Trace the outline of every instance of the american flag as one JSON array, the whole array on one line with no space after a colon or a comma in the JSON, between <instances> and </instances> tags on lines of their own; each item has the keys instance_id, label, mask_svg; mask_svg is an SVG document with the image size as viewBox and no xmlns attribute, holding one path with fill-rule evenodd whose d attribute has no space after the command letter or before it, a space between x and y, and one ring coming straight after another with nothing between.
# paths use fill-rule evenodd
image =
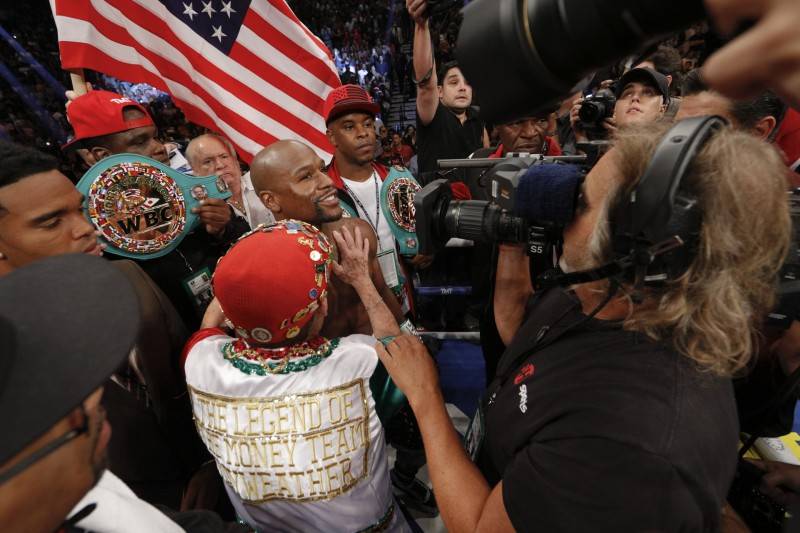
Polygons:
<instances>
[{"instance_id":1,"label":"american flag","mask_svg":"<svg viewBox=\"0 0 800 533\"><path fill-rule=\"evenodd\" d=\"M322 111L325 97L331 89L341 84L327 47L303 25L283 0L50 0L57 27L62 67L66 69L89 68L130 82L144 82L169 92L188 120L217 131L229 138L247 163L263 147L278 139L295 139L307 142L324 160L331 157Z\"/></svg>"}]
</instances>

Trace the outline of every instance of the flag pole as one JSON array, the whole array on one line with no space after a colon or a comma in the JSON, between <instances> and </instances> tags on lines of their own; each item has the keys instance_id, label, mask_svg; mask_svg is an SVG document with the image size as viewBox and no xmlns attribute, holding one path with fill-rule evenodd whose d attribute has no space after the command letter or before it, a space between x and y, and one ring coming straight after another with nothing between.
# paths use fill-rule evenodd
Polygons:
<instances>
[{"instance_id":1,"label":"flag pole","mask_svg":"<svg viewBox=\"0 0 800 533\"><path fill-rule=\"evenodd\" d=\"M87 93L87 86L83 69L69 69L71 83L73 92L78 97ZM81 157L89 168L97 162L92 154L85 148L78 148L74 151ZM66 104L67 106L71 103L69 99Z\"/></svg>"},{"instance_id":2,"label":"flag pole","mask_svg":"<svg viewBox=\"0 0 800 533\"><path fill-rule=\"evenodd\" d=\"M86 83L83 69L71 69L67 71L69 72L73 90L76 94L78 96L86 94L87 90L86 87Z\"/></svg>"}]
</instances>

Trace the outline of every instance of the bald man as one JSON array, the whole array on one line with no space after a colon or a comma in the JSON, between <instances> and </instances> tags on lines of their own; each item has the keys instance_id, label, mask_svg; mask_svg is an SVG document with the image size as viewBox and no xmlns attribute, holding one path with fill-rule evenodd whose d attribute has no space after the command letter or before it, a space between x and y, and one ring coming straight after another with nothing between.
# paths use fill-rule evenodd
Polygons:
<instances>
[{"instance_id":1,"label":"bald man","mask_svg":"<svg viewBox=\"0 0 800 533\"><path fill-rule=\"evenodd\" d=\"M344 218L336 189L331 178L323 171L324 163L307 145L296 141L278 141L258 153L251 166L251 176L254 187L264 205L271 210L277 220L292 218L308 222L316 226L334 242L332 231L346 225L352 232L359 227L363 236L367 234L370 242L371 278L387 306L403 329L410 325L410 321L406 321L396 296L386 284L376 257L377 238L371 224L360 218ZM427 516L434 516L437 512L432 491L414 476L425 462L424 451L414 415L406 405L387 420L387 440L396 450L396 459L391 475L395 493L405 505ZM329 310L321 334L328 337L338 337L356 333L373 334L366 310L352 287L334 277L328 287L329 295L328 300Z\"/></svg>"},{"instance_id":2,"label":"bald man","mask_svg":"<svg viewBox=\"0 0 800 533\"><path fill-rule=\"evenodd\" d=\"M359 218L344 218L333 182L323 170L324 163L315 152L302 142L287 140L275 142L257 154L251 165L251 178L255 190L264 205L272 212L276 220L291 219L301 220L316 226L334 242L332 231L347 225L352 232L359 226L362 235L367 235L370 242L371 274L373 282L399 324L405 320L398 300L385 283L376 255L377 239L370 225ZM329 288L329 311L321 335L333 338L357 333L371 334L372 330L366 310L352 287L334 277Z\"/></svg>"},{"instance_id":3,"label":"bald man","mask_svg":"<svg viewBox=\"0 0 800 533\"><path fill-rule=\"evenodd\" d=\"M199 135L189 143L186 149L186 157L195 176L216 175L225 182L232 195L228 202L234 210L236 214L246 219L251 228L266 223L271 223L275 220L272 214L261 202L254 190L249 173L243 175L235 149L228 139L213 133Z\"/></svg>"}]
</instances>

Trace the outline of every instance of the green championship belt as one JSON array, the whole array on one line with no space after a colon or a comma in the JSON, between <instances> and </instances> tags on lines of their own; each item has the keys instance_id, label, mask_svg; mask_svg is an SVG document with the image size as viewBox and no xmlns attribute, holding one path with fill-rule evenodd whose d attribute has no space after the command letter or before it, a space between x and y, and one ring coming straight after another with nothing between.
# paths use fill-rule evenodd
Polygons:
<instances>
[{"instance_id":1,"label":"green championship belt","mask_svg":"<svg viewBox=\"0 0 800 533\"><path fill-rule=\"evenodd\" d=\"M346 202L340 199L339 202L340 207L342 208L343 214L342 213L343 218L359 218L359 216L355 209Z\"/></svg>"},{"instance_id":2,"label":"green championship belt","mask_svg":"<svg viewBox=\"0 0 800 533\"><path fill-rule=\"evenodd\" d=\"M401 255L412 257L416 255L418 250L418 243L416 234L414 198L416 193L420 190L420 186L411 173L406 168L399 166L392 167L381 188L380 195L381 208L398 245L398 250Z\"/></svg>"},{"instance_id":3,"label":"green championship belt","mask_svg":"<svg viewBox=\"0 0 800 533\"><path fill-rule=\"evenodd\" d=\"M222 179L215 176L195 177L181 173L164 164L144 156L131 154L119 154L104 159L90 168L77 184L77 189L84 194L84 211L87 217L100 232L103 242L107 244L106 251L120 256L142 260L157 258L169 253L199 224L199 217L191 211L205 198L228 199L231 195Z\"/></svg>"}]
</instances>

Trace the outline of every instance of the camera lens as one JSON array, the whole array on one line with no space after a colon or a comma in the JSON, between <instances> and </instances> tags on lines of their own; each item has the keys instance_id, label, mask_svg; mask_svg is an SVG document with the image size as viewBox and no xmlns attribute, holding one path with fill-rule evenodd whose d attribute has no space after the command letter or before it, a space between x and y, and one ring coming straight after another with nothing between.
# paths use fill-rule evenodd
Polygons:
<instances>
[{"instance_id":1,"label":"camera lens","mask_svg":"<svg viewBox=\"0 0 800 533\"><path fill-rule=\"evenodd\" d=\"M496 235L495 239L500 242L523 243L528 242L528 223L522 218L513 216L503 211L498 218L495 231Z\"/></svg>"},{"instance_id":2,"label":"camera lens","mask_svg":"<svg viewBox=\"0 0 800 533\"><path fill-rule=\"evenodd\" d=\"M698 0L582 0L473 0L464 9L464 18L459 34L456 55L465 77L473 87L480 102L482 118L497 123L538 111L571 92L580 79L591 69L603 66L635 50L646 41L682 28L704 17L703 2Z\"/></svg>"},{"instance_id":3,"label":"camera lens","mask_svg":"<svg viewBox=\"0 0 800 533\"><path fill-rule=\"evenodd\" d=\"M455 201L450 203L444 218L444 234L450 237L455 237L480 242L527 242L528 226L524 219L511 215L496 205L485 201Z\"/></svg>"},{"instance_id":4,"label":"camera lens","mask_svg":"<svg viewBox=\"0 0 800 533\"><path fill-rule=\"evenodd\" d=\"M451 236L469 240L481 241L482 242L487 240L484 234L484 218L490 218L491 211L498 208L485 201L467 200L463 201L454 201L450 203L444 220L445 234Z\"/></svg>"},{"instance_id":5,"label":"camera lens","mask_svg":"<svg viewBox=\"0 0 800 533\"><path fill-rule=\"evenodd\" d=\"M585 102L581 107L578 114L580 121L584 124L591 124L593 125L601 121L606 114L605 106L601 103L593 102Z\"/></svg>"}]
</instances>

